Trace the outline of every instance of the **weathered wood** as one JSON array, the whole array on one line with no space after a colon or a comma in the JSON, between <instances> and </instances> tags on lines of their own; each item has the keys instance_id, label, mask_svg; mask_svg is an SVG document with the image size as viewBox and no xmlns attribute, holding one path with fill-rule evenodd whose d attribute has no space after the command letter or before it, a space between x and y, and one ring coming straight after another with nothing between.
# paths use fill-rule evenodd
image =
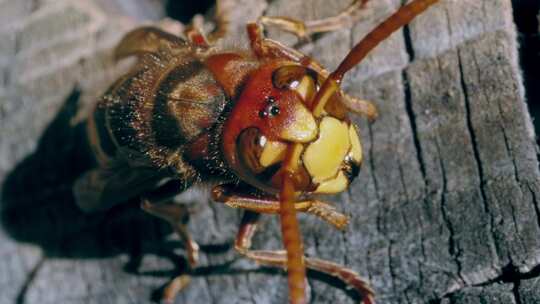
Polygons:
<instances>
[{"instance_id":1,"label":"weathered wood","mask_svg":"<svg viewBox=\"0 0 540 304\"><path fill-rule=\"evenodd\" d=\"M381 117L372 125L358 118L366 158L360 176L347 193L331 199L353 219L346 232L340 232L313 218L300 216L307 254L346 264L370 279L381 303L536 303L540 297L537 279L540 260L540 219L539 214L540 176L534 132L524 97L510 0L445 0L379 46L364 63L346 76L344 86L348 93L377 102ZM157 1L143 1L140 7L129 0L101 1L0 1L0 166L2 227L0 233L0 303L145 303L155 299L160 287L184 266L177 240L169 238L168 226L139 212L135 202L104 214L84 215L74 207L70 191L72 181L87 163L77 155L80 127L72 127L78 107L85 108L123 70L114 66L109 53L119 37L143 18L156 19L163 12ZM283 272L259 267L237 256L231 246L241 213L188 193L183 199L195 209L188 227L202 246L201 266L189 287L179 297L176 303L286 303L287 283ZM371 1L363 19L352 28L317 36L302 48L332 70L354 44L401 4L400 0ZM244 1L235 10L232 43L241 41L243 24L262 13L312 19L333 15L348 4L347 0L333 1ZM317 275L309 276L313 303L351 303L354 299L336 282ZM268 217L262 230L255 238L254 248L280 248L277 219ZM271 36L294 45L293 37L270 30Z\"/></svg>"},{"instance_id":2,"label":"weathered wood","mask_svg":"<svg viewBox=\"0 0 540 304\"><path fill-rule=\"evenodd\" d=\"M463 304L490 303L511 304L524 303L522 302L517 302L512 289L512 286L508 284L494 284L484 287L469 287L465 288L443 300L441 304ZM524 302L527 303L535 303L533 302Z\"/></svg>"}]
</instances>

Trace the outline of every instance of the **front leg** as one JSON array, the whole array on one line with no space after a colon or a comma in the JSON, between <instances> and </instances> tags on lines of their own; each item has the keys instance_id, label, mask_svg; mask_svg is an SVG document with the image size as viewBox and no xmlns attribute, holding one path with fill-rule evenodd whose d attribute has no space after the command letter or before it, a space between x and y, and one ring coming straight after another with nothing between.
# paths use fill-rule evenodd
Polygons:
<instances>
[{"instance_id":1,"label":"front leg","mask_svg":"<svg viewBox=\"0 0 540 304\"><path fill-rule=\"evenodd\" d=\"M212 193L212 198L214 201L224 203L230 207L243 209L259 213L274 214L278 214L280 210L280 201L274 197L266 195L262 195L258 196L251 194L242 193L227 185L221 185L213 188ZM348 224L349 218L335 209L331 204L317 200L305 200L294 203L296 211L308 213L316 216L331 224L338 229L343 230Z\"/></svg>"},{"instance_id":2,"label":"front leg","mask_svg":"<svg viewBox=\"0 0 540 304\"><path fill-rule=\"evenodd\" d=\"M199 256L199 245L194 241L183 222L183 219L188 213L187 207L173 203L151 203L147 198L141 198L141 209L148 213L160 218L168 222L183 242L186 250L189 264L192 269L197 265Z\"/></svg>"},{"instance_id":3,"label":"front leg","mask_svg":"<svg viewBox=\"0 0 540 304\"><path fill-rule=\"evenodd\" d=\"M274 267L287 268L287 256L286 251L282 250L271 251L269 250L250 250L251 246L252 238L256 231L258 223L259 215L250 211L246 211L243 216L240 228L236 237L235 244L235 249L244 256L260 264ZM327 274L340 280L347 285L355 289L361 296L364 304L374 304L374 292L369 285L359 274L354 271L336 263L316 258L304 257L306 267L312 270Z\"/></svg>"},{"instance_id":4,"label":"front leg","mask_svg":"<svg viewBox=\"0 0 540 304\"><path fill-rule=\"evenodd\" d=\"M147 198L141 198L141 209L148 213L160 218L168 222L179 236L184 244L190 268L194 268L198 264L199 250L199 246L192 238L189 233L186 226L182 222L188 211L185 206L172 203L151 203ZM163 292L162 299L165 303L172 303L179 292L180 292L190 283L191 279L188 274L181 274L172 279L165 287Z\"/></svg>"}]
</instances>

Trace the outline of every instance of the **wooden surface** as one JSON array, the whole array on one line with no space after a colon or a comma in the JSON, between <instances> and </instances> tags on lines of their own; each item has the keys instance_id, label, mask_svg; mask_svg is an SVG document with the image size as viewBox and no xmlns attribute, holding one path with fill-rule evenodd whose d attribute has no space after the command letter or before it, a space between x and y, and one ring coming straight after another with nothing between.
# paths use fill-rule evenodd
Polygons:
<instances>
[{"instance_id":1,"label":"wooden surface","mask_svg":"<svg viewBox=\"0 0 540 304\"><path fill-rule=\"evenodd\" d=\"M538 303L540 299L540 205L540 176L534 132L526 103L510 0L445 0L382 44L365 62L346 77L344 86L350 94L375 101L381 115L373 125L358 118L366 158L359 177L348 192L334 198L337 207L353 218L346 232L337 232L321 221L301 215L306 253L348 265L369 279L377 293L378 303ZM70 191L73 180L87 164L78 154L79 129L76 125L78 108L85 109L119 73L110 57L110 50L123 33L144 20L157 19L164 13L159 1L60 1L0 0L0 183L1 187L0 270L0 303L148 303L156 299L161 287L184 266L183 251L166 224L144 215L133 203L104 214L84 215L74 207ZM202 245L201 267L196 271L191 284L179 297L176 303L286 303L286 278L281 270L265 269L237 257L231 246L241 214L197 196L194 190L182 199L194 209L189 226L196 240ZM355 42L401 5L399 0L371 1L364 19L350 29L314 37L313 42L301 47L332 70ZM333 15L350 1L242 0L235 12L232 44L240 45L242 24L261 14L284 15L310 19ZM353 303L356 295L346 292L340 284L316 274L310 276L312 303ZM280 248L279 224L269 216L254 243L254 248ZM272 36L292 45L296 39L270 31Z\"/></svg>"}]
</instances>

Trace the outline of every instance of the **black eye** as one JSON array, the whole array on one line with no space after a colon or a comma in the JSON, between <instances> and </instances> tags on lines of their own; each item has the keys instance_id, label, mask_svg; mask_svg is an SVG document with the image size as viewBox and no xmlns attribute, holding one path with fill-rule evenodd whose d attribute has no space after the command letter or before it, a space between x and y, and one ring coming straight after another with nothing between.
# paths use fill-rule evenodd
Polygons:
<instances>
[{"instance_id":1,"label":"black eye","mask_svg":"<svg viewBox=\"0 0 540 304\"><path fill-rule=\"evenodd\" d=\"M267 104L265 109L260 111L259 113L259 117L262 118L266 118L269 116L275 116L279 115L280 111L280 110L276 103L277 103L276 98L272 96L267 96L266 99Z\"/></svg>"},{"instance_id":2,"label":"black eye","mask_svg":"<svg viewBox=\"0 0 540 304\"><path fill-rule=\"evenodd\" d=\"M280 112L280 111L279 107L275 106L271 106L270 108L270 112L269 110L271 116L275 116L279 114Z\"/></svg>"}]
</instances>

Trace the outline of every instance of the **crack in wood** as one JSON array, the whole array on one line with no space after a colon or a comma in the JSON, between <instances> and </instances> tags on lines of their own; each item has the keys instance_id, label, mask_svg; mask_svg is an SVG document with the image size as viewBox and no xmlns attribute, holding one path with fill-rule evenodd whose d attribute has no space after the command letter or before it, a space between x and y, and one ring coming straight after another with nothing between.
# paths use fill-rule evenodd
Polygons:
<instances>
[{"instance_id":1,"label":"crack in wood","mask_svg":"<svg viewBox=\"0 0 540 304\"><path fill-rule=\"evenodd\" d=\"M477 172L479 180L478 186L480 191L483 206L486 213L490 217L488 230L492 233L490 233L491 238L488 242L494 243L494 219L490 210L485 190L486 181L485 180L483 166L479 151L476 133L473 127L470 106L470 99L467 85L465 82L463 64L459 48L458 47L457 53L460 83L464 96L465 111L466 121L466 125L471 141L473 152L475 162L477 166Z\"/></svg>"},{"instance_id":2,"label":"crack in wood","mask_svg":"<svg viewBox=\"0 0 540 304\"><path fill-rule=\"evenodd\" d=\"M463 276L463 268L461 260L462 250L459 245L456 239L456 233L453 225L451 221L448 213L447 200L447 181L446 170L441 156L440 147L438 140L435 140L435 144L438 152L439 165L441 173L442 181L442 188L440 192L440 203L441 213L447 228L449 232L448 244L449 248L449 254L454 257L454 260L457 266L457 275L462 285L466 285L467 282Z\"/></svg>"},{"instance_id":3,"label":"crack in wood","mask_svg":"<svg viewBox=\"0 0 540 304\"><path fill-rule=\"evenodd\" d=\"M536 218L538 226L540 227L540 208L539 203L537 200L536 193L531 187L528 183L526 186L527 186L532 197L532 201L536 214Z\"/></svg>"}]
</instances>

